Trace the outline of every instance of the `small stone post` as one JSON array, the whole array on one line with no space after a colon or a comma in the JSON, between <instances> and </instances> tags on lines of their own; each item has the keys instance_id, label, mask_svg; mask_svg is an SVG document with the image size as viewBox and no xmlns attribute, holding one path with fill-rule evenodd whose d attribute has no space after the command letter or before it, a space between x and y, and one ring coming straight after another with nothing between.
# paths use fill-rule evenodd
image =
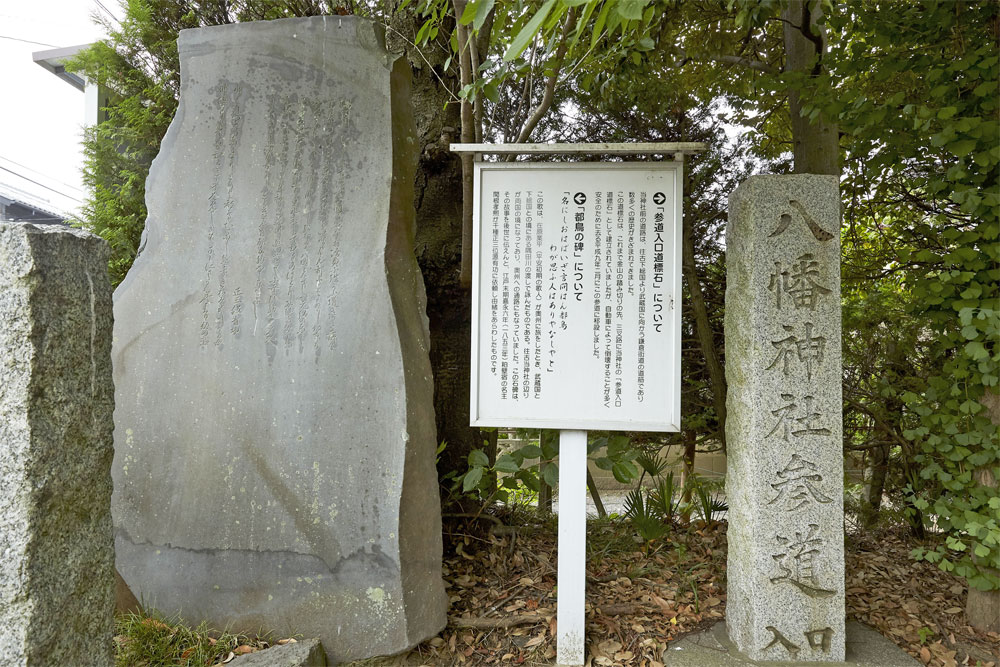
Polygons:
<instances>
[{"instance_id":1,"label":"small stone post","mask_svg":"<svg viewBox=\"0 0 1000 667\"><path fill-rule=\"evenodd\" d=\"M77 229L0 221L0 667L24 667L56 665L109 666L113 664L114 549L110 508L113 447L113 390L111 368L112 297L107 274L108 245L98 237Z\"/></svg>"},{"instance_id":2,"label":"small stone post","mask_svg":"<svg viewBox=\"0 0 1000 667\"><path fill-rule=\"evenodd\" d=\"M728 391L727 409L729 533L727 628L736 647L753 660L801 662L845 660L844 552L843 537L839 192L837 176L799 175L755 176L743 183L730 197L727 236L726 348Z\"/></svg>"}]
</instances>

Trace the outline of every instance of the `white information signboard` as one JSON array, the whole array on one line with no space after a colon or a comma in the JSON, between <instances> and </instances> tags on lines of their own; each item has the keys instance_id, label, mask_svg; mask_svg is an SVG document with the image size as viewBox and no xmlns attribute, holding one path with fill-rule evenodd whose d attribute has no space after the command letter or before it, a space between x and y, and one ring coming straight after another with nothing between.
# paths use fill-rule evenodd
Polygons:
<instances>
[{"instance_id":1,"label":"white information signboard","mask_svg":"<svg viewBox=\"0 0 1000 667\"><path fill-rule=\"evenodd\" d=\"M680 330L682 162L587 163L520 163L476 163L475 191L471 421L473 425L586 430L679 431L680 418Z\"/></svg>"}]
</instances>

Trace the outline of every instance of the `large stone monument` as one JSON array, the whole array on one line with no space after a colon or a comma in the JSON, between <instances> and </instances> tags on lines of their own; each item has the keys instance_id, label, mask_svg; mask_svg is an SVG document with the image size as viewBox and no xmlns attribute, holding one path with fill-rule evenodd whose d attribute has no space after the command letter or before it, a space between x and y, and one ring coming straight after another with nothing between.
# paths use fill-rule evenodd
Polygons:
<instances>
[{"instance_id":1,"label":"large stone monument","mask_svg":"<svg viewBox=\"0 0 1000 667\"><path fill-rule=\"evenodd\" d=\"M114 368L117 388L114 516L119 571L144 604L193 622L319 637L334 662L401 651L438 632L446 624L431 375L424 289L413 251L413 182L418 150L409 103L409 70L405 60L386 54L379 27L360 18L327 16L186 30L180 34L181 102L147 181L148 217L141 254L115 296Z\"/></svg>"},{"instance_id":2,"label":"large stone monument","mask_svg":"<svg viewBox=\"0 0 1000 667\"><path fill-rule=\"evenodd\" d=\"M799 662L845 660L844 546L843 533L839 193L837 176L788 175L751 177L731 195L726 239L728 272L725 323L728 391L727 416L729 532L727 623L730 639L750 659Z\"/></svg>"},{"instance_id":3,"label":"large stone monument","mask_svg":"<svg viewBox=\"0 0 1000 667\"><path fill-rule=\"evenodd\" d=\"M58 225L47 226L0 221L0 562L0 666L59 665L113 665L114 555L111 515L112 414L114 409L111 369L112 304L107 270L108 244L92 234Z\"/></svg>"}]
</instances>

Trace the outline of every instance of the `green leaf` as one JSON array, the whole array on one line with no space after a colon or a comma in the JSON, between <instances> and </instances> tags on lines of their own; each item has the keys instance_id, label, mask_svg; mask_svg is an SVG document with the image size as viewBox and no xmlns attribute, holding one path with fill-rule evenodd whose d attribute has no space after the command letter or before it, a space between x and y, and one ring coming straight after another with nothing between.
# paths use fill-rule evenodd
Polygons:
<instances>
[{"instance_id":1,"label":"green leaf","mask_svg":"<svg viewBox=\"0 0 1000 667\"><path fill-rule=\"evenodd\" d=\"M416 44L423 44L427 38L428 33L431 27L432 21L429 19L425 21L417 33L414 40Z\"/></svg>"},{"instance_id":2,"label":"green leaf","mask_svg":"<svg viewBox=\"0 0 1000 667\"><path fill-rule=\"evenodd\" d=\"M649 4L649 0L620 0L616 7L617 13L623 18L627 20L641 20L646 5Z\"/></svg>"},{"instance_id":3,"label":"green leaf","mask_svg":"<svg viewBox=\"0 0 1000 667\"><path fill-rule=\"evenodd\" d=\"M971 139L969 140L962 140L951 143L948 147L952 153L959 157L963 157L969 154L976 148L977 142Z\"/></svg>"},{"instance_id":4,"label":"green leaf","mask_svg":"<svg viewBox=\"0 0 1000 667\"><path fill-rule=\"evenodd\" d=\"M606 457L600 457L595 459L595 464L599 468L603 470L610 470L614 467L614 462L610 458Z\"/></svg>"},{"instance_id":5,"label":"green leaf","mask_svg":"<svg viewBox=\"0 0 1000 667\"><path fill-rule=\"evenodd\" d=\"M527 459L531 459L540 458L542 455L542 451L540 447L535 445L528 445L521 447L518 451L523 457Z\"/></svg>"},{"instance_id":6,"label":"green leaf","mask_svg":"<svg viewBox=\"0 0 1000 667\"><path fill-rule=\"evenodd\" d=\"M547 0L533 17L521 30L511 42L509 47L503 56L503 60L510 61L520 56L534 38L536 34L556 2L556 0Z\"/></svg>"},{"instance_id":7,"label":"green leaf","mask_svg":"<svg viewBox=\"0 0 1000 667\"><path fill-rule=\"evenodd\" d=\"M612 0L607 0L604 4L601 11L596 19L590 45L590 49L594 49L599 39L601 38L604 26L607 20L611 6L614 4Z\"/></svg>"},{"instance_id":8,"label":"green leaf","mask_svg":"<svg viewBox=\"0 0 1000 667\"><path fill-rule=\"evenodd\" d=\"M509 454L505 454L498 457L494 469L500 472L511 474L516 473L520 468L520 467Z\"/></svg>"},{"instance_id":9,"label":"green leaf","mask_svg":"<svg viewBox=\"0 0 1000 667\"><path fill-rule=\"evenodd\" d=\"M477 5L484 4L474 0L468 1L458 22L462 25L468 25L472 23L477 13Z\"/></svg>"},{"instance_id":10,"label":"green leaf","mask_svg":"<svg viewBox=\"0 0 1000 667\"><path fill-rule=\"evenodd\" d=\"M997 91L997 83L995 79L992 81L987 81L979 85L973 90L973 94L980 97L984 97L995 96Z\"/></svg>"},{"instance_id":11,"label":"green leaf","mask_svg":"<svg viewBox=\"0 0 1000 667\"><path fill-rule=\"evenodd\" d=\"M468 463L470 467L487 467L489 464L489 459L486 453L480 449L473 449L468 456Z\"/></svg>"},{"instance_id":12,"label":"green leaf","mask_svg":"<svg viewBox=\"0 0 1000 667\"><path fill-rule=\"evenodd\" d=\"M627 462L618 462L613 465L612 470L613 475L618 482L621 483L626 484L630 482L638 475L638 471L634 466Z\"/></svg>"},{"instance_id":13,"label":"green leaf","mask_svg":"<svg viewBox=\"0 0 1000 667\"><path fill-rule=\"evenodd\" d=\"M490 101L494 103L499 102L499 82L495 80L491 80L483 87L483 95Z\"/></svg>"},{"instance_id":14,"label":"green leaf","mask_svg":"<svg viewBox=\"0 0 1000 667\"><path fill-rule=\"evenodd\" d=\"M982 342L977 341L973 341L965 344L965 351L967 355L976 360L987 358L989 354Z\"/></svg>"},{"instance_id":15,"label":"green leaf","mask_svg":"<svg viewBox=\"0 0 1000 667\"><path fill-rule=\"evenodd\" d=\"M463 491L467 493L476 488L482 479L484 469L481 467L476 467L469 470L463 477Z\"/></svg>"},{"instance_id":16,"label":"green leaf","mask_svg":"<svg viewBox=\"0 0 1000 667\"><path fill-rule=\"evenodd\" d=\"M495 0L481 0L477 3L476 14L473 23L474 30L479 31L485 23L495 4Z\"/></svg>"},{"instance_id":17,"label":"green leaf","mask_svg":"<svg viewBox=\"0 0 1000 667\"><path fill-rule=\"evenodd\" d=\"M558 468L555 464L550 462L545 464L542 473L545 483L552 487L556 487L558 483Z\"/></svg>"}]
</instances>

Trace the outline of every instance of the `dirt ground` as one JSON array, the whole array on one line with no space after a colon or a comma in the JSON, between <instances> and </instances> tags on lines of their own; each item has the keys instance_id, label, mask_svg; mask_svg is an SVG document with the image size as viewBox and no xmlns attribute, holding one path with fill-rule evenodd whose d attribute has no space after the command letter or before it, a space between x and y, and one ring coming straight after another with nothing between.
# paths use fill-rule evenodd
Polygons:
<instances>
[{"instance_id":1,"label":"dirt ground","mask_svg":"<svg viewBox=\"0 0 1000 667\"><path fill-rule=\"evenodd\" d=\"M657 667L668 644L689 633L702 630L725 617L726 525L698 523L674 530L668 537L646 544L638 543L627 521L592 521L588 527L587 665ZM403 656L351 663L357 667L409 665L552 665L555 655L556 522L533 522L513 529L489 519L445 521L445 575L451 604L447 629ZM966 622L964 608L966 589L962 580L940 570L934 564L913 561L908 554L915 545L902 530L871 537L848 537L846 564L847 616L877 630L923 663L935 666L976 665L996 667L1000 664L1000 634L974 631Z\"/></svg>"}]
</instances>

